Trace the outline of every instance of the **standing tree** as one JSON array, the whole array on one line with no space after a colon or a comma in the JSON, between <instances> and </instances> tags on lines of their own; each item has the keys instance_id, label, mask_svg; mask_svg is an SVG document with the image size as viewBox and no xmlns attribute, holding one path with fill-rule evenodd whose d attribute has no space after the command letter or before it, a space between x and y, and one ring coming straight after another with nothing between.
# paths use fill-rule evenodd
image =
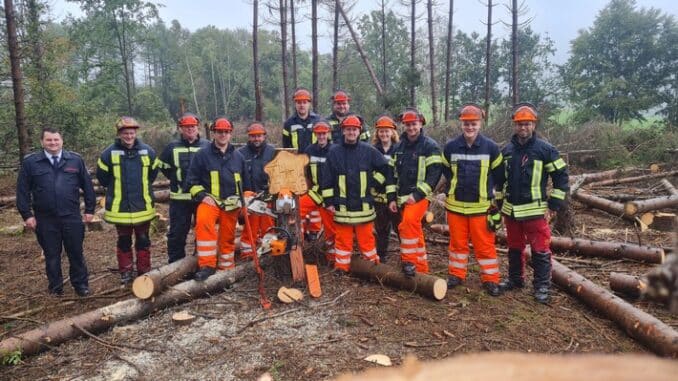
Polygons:
<instances>
[{"instance_id":1,"label":"standing tree","mask_svg":"<svg viewBox=\"0 0 678 381\"><path fill-rule=\"evenodd\" d=\"M24 92L22 80L22 72L20 62L20 48L17 40L16 21L14 7L12 0L4 0L8 44L10 60L14 99L15 113L15 119L18 136L19 150L19 161L23 160L23 157L30 152L32 143L25 121L24 106Z\"/></svg>"},{"instance_id":2,"label":"standing tree","mask_svg":"<svg viewBox=\"0 0 678 381\"><path fill-rule=\"evenodd\" d=\"M296 41L296 32L295 9L294 0L289 0L290 15L291 37L291 44L292 66L292 87L296 89L298 86L297 60ZM286 96L286 104L289 102Z\"/></svg>"},{"instance_id":3,"label":"standing tree","mask_svg":"<svg viewBox=\"0 0 678 381\"><path fill-rule=\"evenodd\" d=\"M428 24L429 50L430 85L431 87L431 102L433 121L433 128L438 127L439 123L437 95L436 75L435 70L435 62L433 26L433 0L428 0L427 4Z\"/></svg>"},{"instance_id":4,"label":"standing tree","mask_svg":"<svg viewBox=\"0 0 678 381\"><path fill-rule=\"evenodd\" d=\"M259 74L258 47L258 0L253 0L253 18L252 41L254 82L255 108L255 120L263 120L263 109L261 93L261 86Z\"/></svg>"},{"instance_id":5,"label":"standing tree","mask_svg":"<svg viewBox=\"0 0 678 381\"><path fill-rule=\"evenodd\" d=\"M312 104L314 110L317 110L318 86L318 38L317 23L318 19L317 14L317 4L318 0L311 0L312 10L311 22L312 28L312 85L313 99Z\"/></svg>"},{"instance_id":6,"label":"standing tree","mask_svg":"<svg viewBox=\"0 0 678 381\"><path fill-rule=\"evenodd\" d=\"M416 4L417 0L411 0L411 14L410 21L411 25L410 50L410 73L411 79L409 89L410 87L410 106L416 106L416 82L414 79L416 71L416 28Z\"/></svg>"},{"instance_id":7,"label":"standing tree","mask_svg":"<svg viewBox=\"0 0 678 381\"><path fill-rule=\"evenodd\" d=\"M512 99L512 104L515 105L519 102L518 71L519 61L519 46L517 42L518 20L518 0L512 0L511 12L512 14L512 31L511 35L512 57L511 83Z\"/></svg>"},{"instance_id":8,"label":"standing tree","mask_svg":"<svg viewBox=\"0 0 678 381\"><path fill-rule=\"evenodd\" d=\"M334 5L334 11L333 34L333 43L332 66L332 91L338 90L338 63L339 41L339 21L340 15L339 10L340 6L340 0L335 0Z\"/></svg>"},{"instance_id":9,"label":"standing tree","mask_svg":"<svg viewBox=\"0 0 678 381\"><path fill-rule=\"evenodd\" d=\"M486 42L485 65L485 101L484 105L485 111L485 122L487 123L489 116L489 111L491 92L491 71L492 65L491 56L492 52L491 48L492 42L492 0L488 0L487 7L488 11L487 18L487 31Z\"/></svg>"},{"instance_id":10,"label":"standing tree","mask_svg":"<svg viewBox=\"0 0 678 381\"><path fill-rule=\"evenodd\" d=\"M287 39L286 0L279 0L280 23L281 35L281 59L282 71L283 93L283 98L282 100L284 112L284 120L289 117L288 75L287 66Z\"/></svg>"},{"instance_id":11,"label":"standing tree","mask_svg":"<svg viewBox=\"0 0 678 381\"><path fill-rule=\"evenodd\" d=\"M450 118L449 111L450 113L450 80L452 69L451 71L452 62L451 62L453 42L453 26L454 4L454 0L449 0L449 11L447 31L446 50L445 82L444 108L444 121L447 122Z\"/></svg>"}]
</instances>

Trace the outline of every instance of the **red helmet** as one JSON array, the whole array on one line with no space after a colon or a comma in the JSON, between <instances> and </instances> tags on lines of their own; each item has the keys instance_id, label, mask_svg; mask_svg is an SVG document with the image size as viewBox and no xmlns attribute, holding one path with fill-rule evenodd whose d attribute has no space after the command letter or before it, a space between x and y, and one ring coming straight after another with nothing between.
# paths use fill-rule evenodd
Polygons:
<instances>
[{"instance_id":1,"label":"red helmet","mask_svg":"<svg viewBox=\"0 0 678 381\"><path fill-rule=\"evenodd\" d=\"M524 103L516 104L512 117L513 122L530 121L535 123L538 119L538 115L535 106L530 103Z\"/></svg>"},{"instance_id":2,"label":"red helmet","mask_svg":"<svg viewBox=\"0 0 678 381\"><path fill-rule=\"evenodd\" d=\"M128 116L122 116L116 121L115 128L116 126L116 131L119 131L123 129L132 128L136 129L140 128L140 126L138 122L133 118Z\"/></svg>"},{"instance_id":3,"label":"red helmet","mask_svg":"<svg viewBox=\"0 0 678 381\"><path fill-rule=\"evenodd\" d=\"M230 121L225 117L217 117L213 122L211 126L211 130L216 131L220 130L223 131L232 131L232 125Z\"/></svg>"},{"instance_id":4,"label":"red helmet","mask_svg":"<svg viewBox=\"0 0 678 381\"><path fill-rule=\"evenodd\" d=\"M362 127L362 118L356 115L348 115L341 123L341 128L351 127L355 127L361 129Z\"/></svg>"},{"instance_id":5,"label":"red helmet","mask_svg":"<svg viewBox=\"0 0 678 381\"><path fill-rule=\"evenodd\" d=\"M314 124L313 128L313 132L316 133L329 133L331 130L330 124L325 121L319 121Z\"/></svg>"},{"instance_id":6,"label":"red helmet","mask_svg":"<svg viewBox=\"0 0 678 381\"><path fill-rule=\"evenodd\" d=\"M179 119L177 122L177 126L179 127L188 126L198 126L200 123L200 119L195 115L191 113L184 113Z\"/></svg>"},{"instance_id":7,"label":"red helmet","mask_svg":"<svg viewBox=\"0 0 678 381\"><path fill-rule=\"evenodd\" d=\"M479 120L483 119L485 114L481 107L474 103L468 103L464 105L463 104L460 110L458 116L459 120L464 121L468 121Z\"/></svg>"},{"instance_id":8,"label":"red helmet","mask_svg":"<svg viewBox=\"0 0 678 381\"><path fill-rule=\"evenodd\" d=\"M422 125L426 125L426 121L423 115L413 108L407 108L399 117L398 119L403 123L410 123L418 121L420 121Z\"/></svg>"},{"instance_id":9,"label":"red helmet","mask_svg":"<svg viewBox=\"0 0 678 381\"><path fill-rule=\"evenodd\" d=\"M250 135L265 135L266 131L262 123L260 122L253 122L248 125L247 130L247 134Z\"/></svg>"},{"instance_id":10,"label":"red helmet","mask_svg":"<svg viewBox=\"0 0 678 381\"><path fill-rule=\"evenodd\" d=\"M350 96L345 91L341 90L337 90L330 99L334 102L350 102L351 100Z\"/></svg>"},{"instance_id":11,"label":"red helmet","mask_svg":"<svg viewBox=\"0 0 678 381\"><path fill-rule=\"evenodd\" d=\"M295 101L300 101L305 100L310 102L312 100L312 96L309 90L303 88L299 88L294 92L293 99Z\"/></svg>"},{"instance_id":12,"label":"red helmet","mask_svg":"<svg viewBox=\"0 0 678 381\"><path fill-rule=\"evenodd\" d=\"M387 128L396 129L396 124L394 120L389 116L385 115L379 117L375 123L375 128Z\"/></svg>"}]
</instances>

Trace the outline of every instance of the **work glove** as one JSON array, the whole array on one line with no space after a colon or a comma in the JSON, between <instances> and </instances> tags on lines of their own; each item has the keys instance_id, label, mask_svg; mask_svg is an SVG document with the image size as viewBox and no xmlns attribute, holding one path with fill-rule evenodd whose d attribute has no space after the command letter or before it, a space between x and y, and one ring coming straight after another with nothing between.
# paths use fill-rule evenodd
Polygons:
<instances>
[{"instance_id":1,"label":"work glove","mask_svg":"<svg viewBox=\"0 0 678 381\"><path fill-rule=\"evenodd\" d=\"M490 206L490 208L488 209L486 217L488 230L495 232L501 227L502 220L501 216L500 209L495 206Z\"/></svg>"}]
</instances>

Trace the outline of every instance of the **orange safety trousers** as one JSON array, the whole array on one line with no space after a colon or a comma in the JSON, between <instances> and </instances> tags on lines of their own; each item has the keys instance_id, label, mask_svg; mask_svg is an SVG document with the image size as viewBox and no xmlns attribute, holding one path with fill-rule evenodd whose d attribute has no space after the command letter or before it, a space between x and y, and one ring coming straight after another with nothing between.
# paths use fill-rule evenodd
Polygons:
<instances>
[{"instance_id":1,"label":"orange safety trousers","mask_svg":"<svg viewBox=\"0 0 678 381\"><path fill-rule=\"evenodd\" d=\"M363 224L352 225L335 223L336 240L335 245L335 269L347 272L350 272L350 265L353 249L354 235L357 241L359 249L365 259L375 263L379 263L379 258L376 253L376 243L373 231L373 222L361 223Z\"/></svg>"},{"instance_id":2,"label":"orange safety trousers","mask_svg":"<svg viewBox=\"0 0 678 381\"><path fill-rule=\"evenodd\" d=\"M252 257L256 249L257 240L263 236L269 228L275 226L275 220L269 216L252 213L248 213L248 217L245 221L245 225L241 234L240 251L240 258L246 259ZM252 236L249 235L248 223L251 230Z\"/></svg>"},{"instance_id":3,"label":"orange safety trousers","mask_svg":"<svg viewBox=\"0 0 678 381\"><path fill-rule=\"evenodd\" d=\"M302 232L313 232L317 233L320 232L322 225L322 221L320 211L321 207L317 205L313 199L307 194L303 194L299 199L299 204L300 217L302 221Z\"/></svg>"},{"instance_id":4,"label":"orange safety trousers","mask_svg":"<svg viewBox=\"0 0 678 381\"><path fill-rule=\"evenodd\" d=\"M321 219L322 224L324 229L326 251L325 256L328 263L333 263L335 260L335 239L336 235L334 219L334 214L325 208L320 206L319 207L319 211Z\"/></svg>"},{"instance_id":5,"label":"orange safety trousers","mask_svg":"<svg viewBox=\"0 0 678 381\"><path fill-rule=\"evenodd\" d=\"M447 211L447 215L450 237L448 251L448 273L462 279L466 279L468 258L470 253L469 244L469 238L473 245L475 257L480 267L480 276L481 282L499 283L499 265L496 252L494 232L490 231L487 226L487 217L483 215L467 216Z\"/></svg>"},{"instance_id":6,"label":"orange safety trousers","mask_svg":"<svg viewBox=\"0 0 678 381\"><path fill-rule=\"evenodd\" d=\"M402 219L398 227L400 241L401 261L412 263L415 267L417 272L422 273L428 273L429 271L425 242L422 226L422 219L428 209L429 203L428 199L423 199L413 204L404 204L402 210Z\"/></svg>"},{"instance_id":7,"label":"orange safety trousers","mask_svg":"<svg viewBox=\"0 0 678 381\"><path fill-rule=\"evenodd\" d=\"M196 247L198 258L198 268L206 267L217 268L221 270L233 269L235 266L235 237L237 218L241 210L224 211L216 206L211 206L204 203L200 203L197 209L195 230L196 240ZM219 226L219 230L217 234L216 225L218 221ZM219 254L217 259L217 250Z\"/></svg>"}]
</instances>

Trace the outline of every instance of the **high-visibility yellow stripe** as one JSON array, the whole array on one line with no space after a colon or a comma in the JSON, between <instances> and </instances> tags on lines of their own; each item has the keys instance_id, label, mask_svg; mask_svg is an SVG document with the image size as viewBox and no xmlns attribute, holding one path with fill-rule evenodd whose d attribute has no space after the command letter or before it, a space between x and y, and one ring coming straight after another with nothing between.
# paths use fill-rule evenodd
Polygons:
<instances>
[{"instance_id":1,"label":"high-visibility yellow stripe","mask_svg":"<svg viewBox=\"0 0 678 381\"><path fill-rule=\"evenodd\" d=\"M445 205L446 209L460 214L469 215L478 214L482 214L486 212L490 206L491 202L489 201L471 202L467 202L459 201L454 199L448 198Z\"/></svg>"},{"instance_id":2,"label":"high-visibility yellow stripe","mask_svg":"<svg viewBox=\"0 0 678 381\"><path fill-rule=\"evenodd\" d=\"M316 163L310 163L309 168L310 168L311 176L311 180L313 184L317 184L319 183L318 174L318 164Z\"/></svg>"},{"instance_id":3,"label":"high-visibility yellow stripe","mask_svg":"<svg viewBox=\"0 0 678 381\"><path fill-rule=\"evenodd\" d=\"M106 172L109 172L109 168L99 157L97 164L100 169Z\"/></svg>"},{"instance_id":4,"label":"high-visibility yellow stripe","mask_svg":"<svg viewBox=\"0 0 678 381\"><path fill-rule=\"evenodd\" d=\"M242 190L242 183L241 176L239 172L235 172L237 173L234 173L234 180L236 184L236 194L240 195L240 194Z\"/></svg>"},{"instance_id":5,"label":"high-visibility yellow stripe","mask_svg":"<svg viewBox=\"0 0 678 381\"><path fill-rule=\"evenodd\" d=\"M448 194L448 198L455 198L454 193L455 193L458 180L457 171L458 173L458 166L457 162L453 162L450 169L452 173L452 179L450 179L450 186Z\"/></svg>"},{"instance_id":6,"label":"high-visibility yellow stripe","mask_svg":"<svg viewBox=\"0 0 678 381\"><path fill-rule=\"evenodd\" d=\"M207 190L201 185L193 185L189 190L191 194L193 197L197 196L197 194Z\"/></svg>"},{"instance_id":7,"label":"high-visibility yellow stripe","mask_svg":"<svg viewBox=\"0 0 678 381\"><path fill-rule=\"evenodd\" d=\"M190 200L192 199L191 194L187 193L179 192L170 192L170 199L173 200Z\"/></svg>"},{"instance_id":8,"label":"high-visibility yellow stripe","mask_svg":"<svg viewBox=\"0 0 678 381\"><path fill-rule=\"evenodd\" d=\"M393 184L392 184L385 186L385 190L387 194L390 193L395 193L397 190L397 186Z\"/></svg>"},{"instance_id":9,"label":"high-visibility yellow stripe","mask_svg":"<svg viewBox=\"0 0 678 381\"><path fill-rule=\"evenodd\" d=\"M363 198L366 196L367 186L367 172L365 171L361 171L360 174L360 197Z\"/></svg>"},{"instance_id":10,"label":"high-visibility yellow stripe","mask_svg":"<svg viewBox=\"0 0 678 381\"><path fill-rule=\"evenodd\" d=\"M502 213L509 215L512 215L517 218L524 218L529 217L540 216L544 214L547 208L547 203L540 201L534 201L528 204L514 205L507 201L504 201L502 208Z\"/></svg>"},{"instance_id":11,"label":"high-visibility yellow stripe","mask_svg":"<svg viewBox=\"0 0 678 381\"><path fill-rule=\"evenodd\" d=\"M120 160L120 153L116 152L115 153L111 152L111 160L113 167L113 176L114 186L113 199L111 205L111 212L115 213L119 212L122 195L122 188Z\"/></svg>"},{"instance_id":12,"label":"high-visibility yellow stripe","mask_svg":"<svg viewBox=\"0 0 678 381\"><path fill-rule=\"evenodd\" d=\"M566 196L566 192L563 191L559 189L555 189L555 188L551 190L551 192L550 197L555 199L564 200Z\"/></svg>"},{"instance_id":13,"label":"high-visibility yellow stripe","mask_svg":"<svg viewBox=\"0 0 678 381\"><path fill-rule=\"evenodd\" d=\"M540 160L534 160L533 170L532 171L531 192L533 201L541 200L542 198L541 187L541 183L543 167L543 162Z\"/></svg>"},{"instance_id":14,"label":"high-visibility yellow stripe","mask_svg":"<svg viewBox=\"0 0 678 381\"><path fill-rule=\"evenodd\" d=\"M490 166L489 160L480 160L480 171L478 188L479 190L479 201L486 201L488 198L487 190L489 166Z\"/></svg>"},{"instance_id":15,"label":"high-visibility yellow stripe","mask_svg":"<svg viewBox=\"0 0 678 381\"><path fill-rule=\"evenodd\" d=\"M556 170L562 169L563 168L567 166L567 165L563 159L561 158L559 158L553 162L553 166L554 165Z\"/></svg>"},{"instance_id":16,"label":"high-visibility yellow stripe","mask_svg":"<svg viewBox=\"0 0 678 381\"><path fill-rule=\"evenodd\" d=\"M146 210L137 212L123 212L105 211L104 216L104 221L114 224L135 224L152 220L155 216L155 209L151 208L150 210Z\"/></svg>"},{"instance_id":17,"label":"high-visibility yellow stripe","mask_svg":"<svg viewBox=\"0 0 678 381\"><path fill-rule=\"evenodd\" d=\"M298 149L298 133L299 132L295 131L291 133L292 145L293 148Z\"/></svg>"},{"instance_id":18,"label":"high-visibility yellow stripe","mask_svg":"<svg viewBox=\"0 0 678 381\"><path fill-rule=\"evenodd\" d=\"M385 176L379 172L374 172L373 175L373 177L377 183L381 184L385 184L384 183L386 180Z\"/></svg>"},{"instance_id":19,"label":"high-visibility yellow stripe","mask_svg":"<svg viewBox=\"0 0 678 381\"><path fill-rule=\"evenodd\" d=\"M290 134L290 132L284 129L283 128L283 132L282 132L284 136L289 136Z\"/></svg>"},{"instance_id":20,"label":"high-visibility yellow stripe","mask_svg":"<svg viewBox=\"0 0 678 381\"><path fill-rule=\"evenodd\" d=\"M425 162L426 167L427 167L434 164L442 164L442 159L441 155L437 154L435 154L428 157L426 157Z\"/></svg>"},{"instance_id":21,"label":"high-visibility yellow stripe","mask_svg":"<svg viewBox=\"0 0 678 381\"><path fill-rule=\"evenodd\" d=\"M334 189L330 188L328 189L323 189L321 192L322 197L325 198L330 198L334 196Z\"/></svg>"},{"instance_id":22,"label":"high-visibility yellow stripe","mask_svg":"<svg viewBox=\"0 0 678 381\"><path fill-rule=\"evenodd\" d=\"M217 196L218 198L220 195L220 180L219 171L210 171L210 193Z\"/></svg>"},{"instance_id":23,"label":"high-visibility yellow stripe","mask_svg":"<svg viewBox=\"0 0 678 381\"><path fill-rule=\"evenodd\" d=\"M145 209L149 210L153 208L152 199L150 192L149 175L149 166L151 165L149 156L145 155L141 155L142 167L142 190L143 196L145 203Z\"/></svg>"},{"instance_id":24,"label":"high-visibility yellow stripe","mask_svg":"<svg viewBox=\"0 0 678 381\"><path fill-rule=\"evenodd\" d=\"M339 193L339 197L346 198L347 195L346 190L346 176L344 175L339 175L338 182Z\"/></svg>"},{"instance_id":25,"label":"high-visibility yellow stripe","mask_svg":"<svg viewBox=\"0 0 678 381\"><path fill-rule=\"evenodd\" d=\"M495 160L493 161L492 162L490 166L492 170L496 168L502 163L503 159L503 156L500 152L499 154Z\"/></svg>"}]
</instances>

